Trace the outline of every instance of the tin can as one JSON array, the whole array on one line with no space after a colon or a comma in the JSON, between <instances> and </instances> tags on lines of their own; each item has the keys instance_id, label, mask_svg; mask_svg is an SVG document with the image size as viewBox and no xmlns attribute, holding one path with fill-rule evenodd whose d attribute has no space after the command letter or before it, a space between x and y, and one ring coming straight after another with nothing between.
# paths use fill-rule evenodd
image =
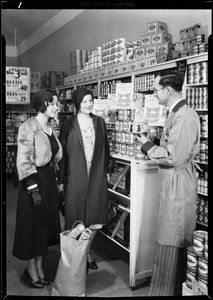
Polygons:
<instances>
[{"instance_id":1,"label":"tin can","mask_svg":"<svg viewBox=\"0 0 213 300\"><path fill-rule=\"evenodd\" d=\"M204 257L199 257L198 260L198 277L199 275L199 274L205 276L209 275L208 274L208 262L206 258Z\"/></svg>"},{"instance_id":2,"label":"tin can","mask_svg":"<svg viewBox=\"0 0 213 300\"><path fill-rule=\"evenodd\" d=\"M207 233L205 238L204 249L204 256L207 260L208 258L208 233Z\"/></svg>"},{"instance_id":3,"label":"tin can","mask_svg":"<svg viewBox=\"0 0 213 300\"><path fill-rule=\"evenodd\" d=\"M126 144L122 144L121 146L121 150L120 151L121 155L126 155L127 153L127 148Z\"/></svg>"},{"instance_id":4,"label":"tin can","mask_svg":"<svg viewBox=\"0 0 213 300\"><path fill-rule=\"evenodd\" d=\"M187 268L191 269L195 272L196 272L198 264L198 261L197 256L193 249L193 246L191 246L187 248Z\"/></svg>"},{"instance_id":5,"label":"tin can","mask_svg":"<svg viewBox=\"0 0 213 300\"><path fill-rule=\"evenodd\" d=\"M119 131L122 130L121 127L122 126L121 121L116 121L115 124L115 130Z\"/></svg>"},{"instance_id":6,"label":"tin can","mask_svg":"<svg viewBox=\"0 0 213 300\"><path fill-rule=\"evenodd\" d=\"M130 130L130 125L131 125L129 120L124 120L122 123L122 130L126 132L129 132Z\"/></svg>"},{"instance_id":7,"label":"tin can","mask_svg":"<svg viewBox=\"0 0 213 300\"><path fill-rule=\"evenodd\" d=\"M118 120L124 120L125 118L125 110L121 109L119 109L118 112Z\"/></svg>"},{"instance_id":8,"label":"tin can","mask_svg":"<svg viewBox=\"0 0 213 300\"><path fill-rule=\"evenodd\" d=\"M135 153L135 146L133 143L131 146L130 144L127 150L127 155L130 157L134 157Z\"/></svg>"},{"instance_id":9,"label":"tin can","mask_svg":"<svg viewBox=\"0 0 213 300\"><path fill-rule=\"evenodd\" d=\"M114 145L114 153L115 153L119 154L120 152L120 146L121 148L120 143L117 143L117 141Z\"/></svg>"},{"instance_id":10,"label":"tin can","mask_svg":"<svg viewBox=\"0 0 213 300\"><path fill-rule=\"evenodd\" d=\"M200 274L198 276L198 283L200 283L204 286L207 291L208 287L208 277Z\"/></svg>"},{"instance_id":11,"label":"tin can","mask_svg":"<svg viewBox=\"0 0 213 300\"><path fill-rule=\"evenodd\" d=\"M201 43L198 45L199 51L199 53L203 53L206 52L206 44L205 43Z\"/></svg>"},{"instance_id":12,"label":"tin can","mask_svg":"<svg viewBox=\"0 0 213 300\"><path fill-rule=\"evenodd\" d=\"M193 247L194 251L197 255L198 256L203 256L204 254L204 245L205 241L206 231L198 230L199 231L194 231L193 236ZM198 220L201 222L203 221Z\"/></svg>"},{"instance_id":13,"label":"tin can","mask_svg":"<svg viewBox=\"0 0 213 300\"><path fill-rule=\"evenodd\" d=\"M193 282L195 279L196 281L196 272L194 272L188 268L187 267L186 278L186 284L188 288L192 290Z\"/></svg>"},{"instance_id":14,"label":"tin can","mask_svg":"<svg viewBox=\"0 0 213 300\"><path fill-rule=\"evenodd\" d=\"M195 38L197 44L199 44L204 43L205 39L205 34L197 34Z\"/></svg>"}]
</instances>

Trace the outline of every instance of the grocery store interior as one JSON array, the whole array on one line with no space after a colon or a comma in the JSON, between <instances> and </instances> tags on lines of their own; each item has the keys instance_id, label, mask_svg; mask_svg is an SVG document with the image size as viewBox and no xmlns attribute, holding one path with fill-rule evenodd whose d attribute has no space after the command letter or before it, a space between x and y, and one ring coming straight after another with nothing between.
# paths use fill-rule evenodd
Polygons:
<instances>
[{"instance_id":1,"label":"grocery store interior","mask_svg":"<svg viewBox=\"0 0 213 300\"><path fill-rule=\"evenodd\" d=\"M158 164L149 164L148 158L129 146L134 142L128 129L124 129L132 120L134 108L120 109L111 107L111 113L106 109L107 101L112 104L116 96L116 87L122 88L122 84L132 84L133 89L132 94L137 103L153 98L153 82L155 72L165 69L177 69L185 74L183 94L190 106L197 111L201 124L200 152L194 157L199 169L197 173L196 230L204 233L202 254L197 255L208 265L208 107L208 66L209 38L212 33L212 9L133 9L23 9L22 7L9 9L2 6L1 11L2 18L1 31L5 39L5 65L7 72L6 81L6 165L6 203L4 207L6 212L6 296L50 296L60 257L60 244L49 247L47 256L43 262L43 268L50 281L50 286L46 286L42 289L34 289L25 285L19 280L26 267L25 263L12 255L13 240L15 231L16 207L18 192L18 179L16 167L17 139L19 126L29 118L36 115L31 103L33 94L40 89L52 89L58 92L59 110L52 124L57 134L63 121L76 113L72 100L72 93L76 87L85 86L92 91L96 102L94 113L105 118L112 157L115 164L115 173L108 184L109 196L109 224L99 231L91 247L99 270L89 269L86 279L86 297L144 297L148 296L155 246L155 237L158 215L158 208L156 204L158 176ZM194 271L187 269L186 280L183 284L182 295L208 295L208 274L199 277L199 267ZM23 79L20 97L11 88L13 70L20 70L28 76ZM164 111L160 109L161 119L151 127L160 135L165 119ZM114 130L123 121L123 136L116 135ZM61 228L64 229L64 218L60 211ZM192 76L192 68L196 73L196 78ZM139 168L138 161L144 161Z\"/></svg>"}]
</instances>

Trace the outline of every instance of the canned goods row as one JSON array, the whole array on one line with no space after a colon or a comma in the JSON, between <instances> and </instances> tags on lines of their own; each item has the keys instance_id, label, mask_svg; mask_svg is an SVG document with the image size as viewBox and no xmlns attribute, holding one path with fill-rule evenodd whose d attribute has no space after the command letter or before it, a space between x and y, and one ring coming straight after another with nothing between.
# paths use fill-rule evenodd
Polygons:
<instances>
[{"instance_id":1,"label":"canned goods row","mask_svg":"<svg viewBox=\"0 0 213 300\"><path fill-rule=\"evenodd\" d=\"M208 163L208 141L202 140L200 144L199 152L196 154L195 159L196 161L200 161L202 163ZM201 136L204 137L208 137L205 135L208 135L208 132L205 132L201 131Z\"/></svg>"},{"instance_id":2,"label":"canned goods row","mask_svg":"<svg viewBox=\"0 0 213 300\"><path fill-rule=\"evenodd\" d=\"M121 81L119 80L115 80L111 81L106 81L102 83L101 82L100 89L101 94L106 95L110 94L108 93L112 94L115 94L116 92L116 87L117 83L121 83Z\"/></svg>"},{"instance_id":3,"label":"canned goods row","mask_svg":"<svg viewBox=\"0 0 213 300\"><path fill-rule=\"evenodd\" d=\"M133 118L133 110L129 109L119 109L117 110L118 114L118 120L132 120Z\"/></svg>"},{"instance_id":4,"label":"canned goods row","mask_svg":"<svg viewBox=\"0 0 213 300\"><path fill-rule=\"evenodd\" d=\"M207 83L208 81L208 62L202 62L198 63L195 63L188 65L187 74L187 80L188 84L192 84Z\"/></svg>"},{"instance_id":5,"label":"canned goods row","mask_svg":"<svg viewBox=\"0 0 213 300\"><path fill-rule=\"evenodd\" d=\"M202 223L207 226L208 224L208 200L203 199L205 198L200 198L199 196L199 201L196 202L196 221L197 221L201 223Z\"/></svg>"},{"instance_id":6,"label":"canned goods row","mask_svg":"<svg viewBox=\"0 0 213 300\"><path fill-rule=\"evenodd\" d=\"M202 115L200 116L201 128L201 136L204 137L208 137L208 115ZM206 145L206 148L208 148L208 143L209 142L205 141Z\"/></svg>"},{"instance_id":7,"label":"canned goods row","mask_svg":"<svg viewBox=\"0 0 213 300\"><path fill-rule=\"evenodd\" d=\"M153 90L154 88L154 74L149 74L151 75L145 75L137 77L135 77L134 82L134 91L146 91Z\"/></svg>"},{"instance_id":8,"label":"canned goods row","mask_svg":"<svg viewBox=\"0 0 213 300\"><path fill-rule=\"evenodd\" d=\"M196 274L196 278L199 275L207 276L208 274L208 259L203 256L202 257L197 255L194 250L193 247L194 246L191 246L187 248L187 269Z\"/></svg>"},{"instance_id":9,"label":"canned goods row","mask_svg":"<svg viewBox=\"0 0 213 300\"><path fill-rule=\"evenodd\" d=\"M61 103L60 101L60 110L58 111L63 112L69 112L67 111L71 112L74 112L74 105L73 104Z\"/></svg>"},{"instance_id":10,"label":"canned goods row","mask_svg":"<svg viewBox=\"0 0 213 300\"><path fill-rule=\"evenodd\" d=\"M126 155L133 158L138 159L143 159L147 160L149 158L141 152L141 144L137 143L129 144L124 144L116 142L109 142L110 147L110 151L113 153L124 155Z\"/></svg>"},{"instance_id":11,"label":"canned goods row","mask_svg":"<svg viewBox=\"0 0 213 300\"><path fill-rule=\"evenodd\" d=\"M207 195L208 195L208 181L206 179L202 178L198 178L197 183L197 192L200 193Z\"/></svg>"},{"instance_id":12,"label":"canned goods row","mask_svg":"<svg viewBox=\"0 0 213 300\"><path fill-rule=\"evenodd\" d=\"M190 106L195 109L208 109L208 88L206 87L201 87L199 88L188 88L186 91L186 97Z\"/></svg>"},{"instance_id":13,"label":"canned goods row","mask_svg":"<svg viewBox=\"0 0 213 300\"><path fill-rule=\"evenodd\" d=\"M193 45L192 48L193 53L196 54L203 53L208 51L208 44L202 43L197 43Z\"/></svg>"},{"instance_id":14,"label":"canned goods row","mask_svg":"<svg viewBox=\"0 0 213 300\"><path fill-rule=\"evenodd\" d=\"M136 133L147 132L149 131L149 127L148 122L131 122L130 120L126 120L120 121L122 120L117 120L115 123L115 129L116 131L120 131Z\"/></svg>"}]
</instances>

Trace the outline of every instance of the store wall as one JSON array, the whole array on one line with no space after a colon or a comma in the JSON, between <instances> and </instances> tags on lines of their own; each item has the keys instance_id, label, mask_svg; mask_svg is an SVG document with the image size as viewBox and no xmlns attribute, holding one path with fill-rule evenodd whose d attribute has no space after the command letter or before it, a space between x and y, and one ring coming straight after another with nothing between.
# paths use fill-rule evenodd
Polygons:
<instances>
[{"instance_id":1,"label":"store wall","mask_svg":"<svg viewBox=\"0 0 213 300\"><path fill-rule=\"evenodd\" d=\"M179 42L179 30L199 23L203 25L208 25L209 35L211 28L211 10L163 10L87 10L72 20L22 55L17 58L17 64L20 66L30 67L32 71L47 71L51 70L60 71L67 71L69 75L70 65L70 52L76 49L81 49L94 50L99 46L116 38L123 37L128 41L134 41L140 39L142 34L147 34L147 23L152 21L159 20L168 24L168 31L172 36L172 43Z\"/></svg>"}]
</instances>

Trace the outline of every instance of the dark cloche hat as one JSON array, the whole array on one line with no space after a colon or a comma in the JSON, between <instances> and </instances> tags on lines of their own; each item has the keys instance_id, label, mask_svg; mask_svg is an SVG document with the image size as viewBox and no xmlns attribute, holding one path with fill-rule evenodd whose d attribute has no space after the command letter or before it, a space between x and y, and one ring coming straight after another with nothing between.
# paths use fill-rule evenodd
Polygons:
<instances>
[{"instance_id":1,"label":"dark cloche hat","mask_svg":"<svg viewBox=\"0 0 213 300\"><path fill-rule=\"evenodd\" d=\"M74 104L77 111L79 110L80 104L82 101L84 97L85 96L90 94L93 98L93 96L92 92L88 89L84 87L80 87L80 88L75 89L72 95L72 99Z\"/></svg>"},{"instance_id":2,"label":"dark cloche hat","mask_svg":"<svg viewBox=\"0 0 213 300\"><path fill-rule=\"evenodd\" d=\"M44 89L38 91L33 95L32 100L32 105L34 108L42 106L42 105L49 97L53 95L53 93L51 93L51 92Z\"/></svg>"}]
</instances>

